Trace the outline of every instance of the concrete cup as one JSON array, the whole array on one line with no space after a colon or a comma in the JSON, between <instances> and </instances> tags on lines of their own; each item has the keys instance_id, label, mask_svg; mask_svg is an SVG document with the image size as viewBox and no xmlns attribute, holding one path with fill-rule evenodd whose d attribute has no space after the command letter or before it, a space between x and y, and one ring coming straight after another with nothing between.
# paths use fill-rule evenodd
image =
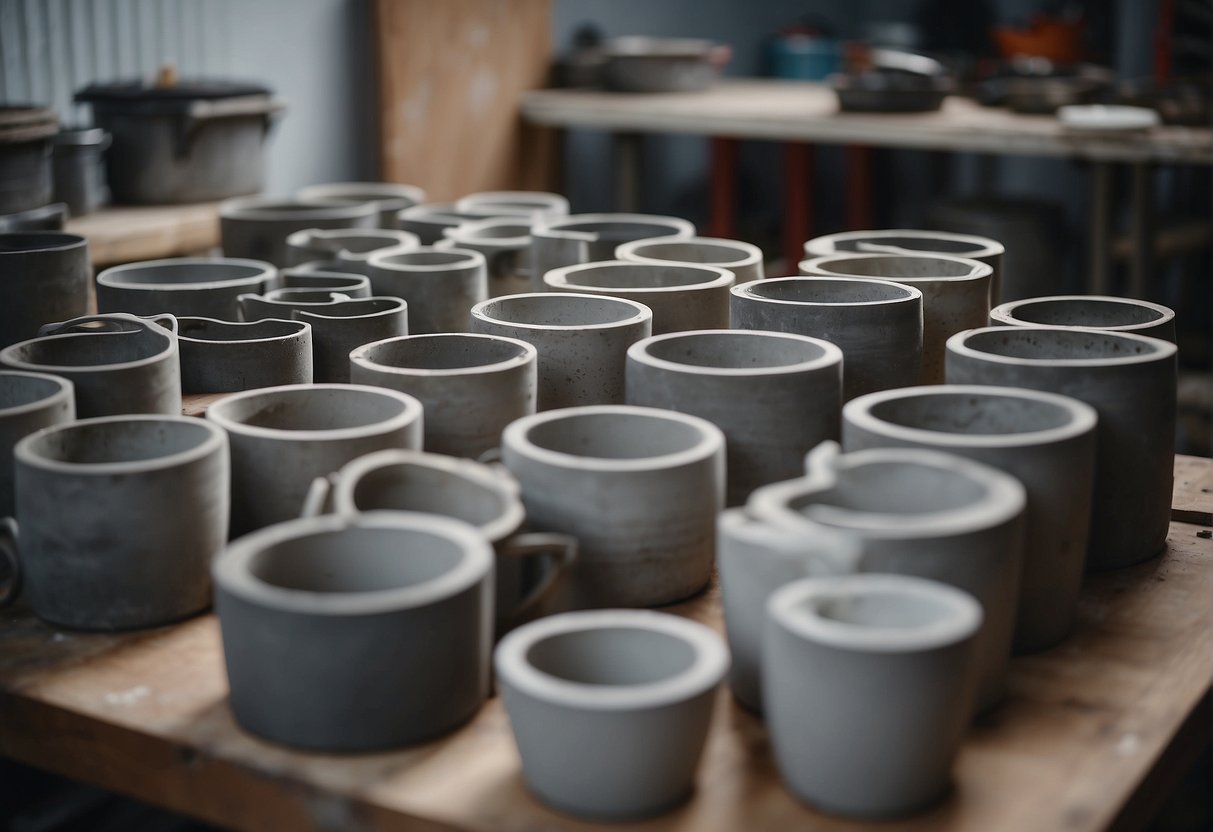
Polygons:
<instances>
[{"instance_id":1,"label":"concrete cup","mask_svg":"<svg viewBox=\"0 0 1213 832\"><path fill-rule=\"evenodd\" d=\"M569 201L562 194L540 191L487 191L470 194L456 201L454 206L457 211L495 212L502 216L520 215L529 217L540 216L563 216L569 213Z\"/></svg>"},{"instance_id":2,"label":"concrete cup","mask_svg":"<svg viewBox=\"0 0 1213 832\"><path fill-rule=\"evenodd\" d=\"M907 447L940 450L990 465L1018 478L1026 490L1024 549L1014 647L1018 653L1035 652L1052 646L1068 636L1074 620L1086 556L1093 494L1097 414L1093 408L1071 397L1023 389L969 385L939 385L878 392L853 400L843 410L843 447L847 452L877 447Z\"/></svg>"},{"instance_id":3,"label":"concrete cup","mask_svg":"<svg viewBox=\"0 0 1213 832\"><path fill-rule=\"evenodd\" d=\"M404 252L379 251L368 259L372 288L376 295L400 297L410 306L410 331L414 334L468 331L468 309L488 298L488 278L485 258L480 252L458 248L440 250L430 247L424 247Z\"/></svg>"},{"instance_id":4,"label":"concrete cup","mask_svg":"<svg viewBox=\"0 0 1213 832\"><path fill-rule=\"evenodd\" d=\"M730 271L719 267L670 263L643 263L614 260L551 269L542 277L546 290L607 295L646 304L653 313L653 335L693 330L727 328L729 324L729 291L735 280Z\"/></svg>"},{"instance_id":5,"label":"concrete cup","mask_svg":"<svg viewBox=\"0 0 1213 832\"><path fill-rule=\"evenodd\" d=\"M992 309L989 316L991 326L1067 326L1125 332L1159 338L1174 343L1176 338L1173 310L1163 305L1135 299L1106 296L1082 295L1068 295L1028 298L1001 304Z\"/></svg>"},{"instance_id":6,"label":"concrete cup","mask_svg":"<svg viewBox=\"0 0 1213 832\"><path fill-rule=\"evenodd\" d=\"M501 460L518 482L531 526L536 530L570 534L580 542L580 556L572 576L573 599L576 607L650 607L682 600L703 589L711 577L715 544L715 518L724 501L724 438L719 429L701 418L656 409L625 406L591 406L555 410L521 418L507 427L503 435Z\"/></svg>"},{"instance_id":7,"label":"concrete cup","mask_svg":"<svg viewBox=\"0 0 1213 832\"><path fill-rule=\"evenodd\" d=\"M137 262L105 269L97 277L97 305L101 313L123 312L143 316L167 314L233 321L238 319L238 296L249 293L260 294L275 288L279 270L267 262L229 258L183 257Z\"/></svg>"},{"instance_id":8,"label":"concrete cup","mask_svg":"<svg viewBox=\"0 0 1213 832\"><path fill-rule=\"evenodd\" d=\"M441 333L393 338L363 345L350 352L350 379L357 384L386 387L415 396L424 405L426 416L424 446L429 452L475 458L500 445L502 431L512 420L536 412L537 390L537 351L531 344L514 338L464 333Z\"/></svg>"},{"instance_id":9,"label":"concrete cup","mask_svg":"<svg viewBox=\"0 0 1213 832\"><path fill-rule=\"evenodd\" d=\"M1154 557L1164 550L1170 522L1177 404L1177 349L1171 342L1131 333L1074 328L1038 327L986 327L958 334L948 341L947 381L952 384L982 384L1033 389L1073 397L1093 407L1099 415L1096 433L1095 479L1086 566L1089 571L1128 566Z\"/></svg>"},{"instance_id":10,"label":"concrete cup","mask_svg":"<svg viewBox=\"0 0 1213 832\"><path fill-rule=\"evenodd\" d=\"M601 610L551 616L516 629L502 640L493 655L498 683L522 761L523 776L530 790L543 802L561 812L594 820L629 820L653 816L673 809L692 795L696 771L708 733L716 692L728 666L728 654L719 636L702 624L669 614L631 610Z\"/></svg>"},{"instance_id":11,"label":"concrete cup","mask_svg":"<svg viewBox=\"0 0 1213 832\"><path fill-rule=\"evenodd\" d=\"M199 317L177 318L182 390L186 394L229 392L289 384L304 384L313 382L313 346L311 325L303 322L273 319L242 323Z\"/></svg>"},{"instance_id":12,"label":"concrete cup","mask_svg":"<svg viewBox=\"0 0 1213 832\"><path fill-rule=\"evenodd\" d=\"M402 210L426 201L426 193L422 188L408 184L380 182L341 182L319 184L303 187L296 193L301 200L325 199L337 199L371 204L378 215L378 227L388 229L395 228L395 217Z\"/></svg>"},{"instance_id":13,"label":"concrete cup","mask_svg":"<svg viewBox=\"0 0 1213 832\"><path fill-rule=\"evenodd\" d=\"M363 751L417 743L451 731L471 717L488 695L492 630L493 554L483 536L465 522L430 514L391 511L297 519L267 527L231 543L213 565L216 601L233 714L242 728L275 742L321 751Z\"/></svg>"},{"instance_id":14,"label":"concrete cup","mask_svg":"<svg viewBox=\"0 0 1213 832\"><path fill-rule=\"evenodd\" d=\"M367 261L372 253L381 251L402 252L418 248L421 240L415 235L401 230L378 228L334 229L310 228L291 233L286 240L289 264L296 266L318 261L336 260L345 263L345 269L370 276Z\"/></svg>"},{"instance_id":15,"label":"concrete cup","mask_svg":"<svg viewBox=\"0 0 1213 832\"><path fill-rule=\"evenodd\" d=\"M82 316L88 312L90 279L92 274L87 240L83 236L53 232L0 232L0 349L36 336L40 327L46 324Z\"/></svg>"},{"instance_id":16,"label":"concrete cup","mask_svg":"<svg viewBox=\"0 0 1213 832\"><path fill-rule=\"evenodd\" d=\"M0 370L0 517L12 515L15 511L14 470L13 448L20 439L45 427L71 422L75 419L75 402L73 384L63 377L40 373Z\"/></svg>"},{"instance_id":17,"label":"concrete cup","mask_svg":"<svg viewBox=\"0 0 1213 832\"><path fill-rule=\"evenodd\" d=\"M843 356L838 347L828 342L795 334L723 329L654 335L629 347L626 374L626 399L628 404L676 411L702 417L720 428L726 437L727 505L741 505L756 487L798 476L804 455L822 441L839 438Z\"/></svg>"},{"instance_id":18,"label":"concrete cup","mask_svg":"<svg viewBox=\"0 0 1213 832\"><path fill-rule=\"evenodd\" d=\"M687 220L667 216L621 213L601 213L542 218L536 221L532 229L532 238L534 250L534 291L544 290L543 277L549 270L576 264L611 260L620 244L635 240L662 237L691 238L695 233L694 225Z\"/></svg>"},{"instance_id":19,"label":"concrete cup","mask_svg":"<svg viewBox=\"0 0 1213 832\"><path fill-rule=\"evenodd\" d=\"M940 800L951 786L953 764L972 712L976 678L977 634L983 618L980 604L969 593L934 581L900 575L871 574L803 579L783 586L770 597L762 666L765 713L779 775L794 795L825 813L864 819L890 819L920 812Z\"/></svg>"},{"instance_id":20,"label":"concrete cup","mask_svg":"<svg viewBox=\"0 0 1213 832\"><path fill-rule=\"evenodd\" d=\"M493 297L530 291L532 283L532 249L530 233L531 223L529 219L518 217L495 217L466 223L443 229L443 239L433 245L438 250L460 249L477 251L485 257L488 274L488 295Z\"/></svg>"},{"instance_id":21,"label":"concrete cup","mask_svg":"<svg viewBox=\"0 0 1213 832\"><path fill-rule=\"evenodd\" d=\"M286 241L293 232L314 228L374 228L380 218L375 204L332 198L289 198L258 196L226 199L219 207L221 245L225 257L244 258L266 261L280 268L290 264L290 256Z\"/></svg>"},{"instance_id":22,"label":"concrete cup","mask_svg":"<svg viewBox=\"0 0 1213 832\"><path fill-rule=\"evenodd\" d=\"M738 240L703 237L635 240L619 245L614 254L618 260L653 264L672 262L714 266L733 272L737 284L762 279L764 275L763 253L757 246Z\"/></svg>"},{"instance_id":23,"label":"concrete cup","mask_svg":"<svg viewBox=\"0 0 1213 832\"><path fill-rule=\"evenodd\" d=\"M291 318L311 325L313 338L313 357L315 381L330 383L348 383L351 379L351 353L362 345L409 334L410 310L405 301L397 297L370 297L359 299L351 299L327 305L292 310Z\"/></svg>"},{"instance_id":24,"label":"concrete cup","mask_svg":"<svg viewBox=\"0 0 1213 832\"><path fill-rule=\"evenodd\" d=\"M625 369L627 350L634 343L651 335L652 313L646 305L624 299L594 295L558 292L511 295L488 300L471 309L471 332L513 338L528 342L536 348L538 381L537 409L541 411L564 407L599 404L622 404L625 400Z\"/></svg>"},{"instance_id":25,"label":"concrete cup","mask_svg":"<svg viewBox=\"0 0 1213 832\"><path fill-rule=\"evenodd\" d=\"M210 564L224 544L228 522L228 459L226 435L218 426L184 416L123 415L81 420L45 428L20 440L14 449L19 565L22 590L35 614L53 624L84 630L115 630L158 626L201 612L211 604Z\"/></svg>"},{"instance_id":26,"label":"concrete cup","mask_svg":"<svg viewBox=\"0 0 1213 832\"><path fill-rule=\"evenodd\" d=\"M778 331L819 338L835 344L843 351L843 401L869 392L915 384L921 375L923 317L921 292L914 287L878 280L851 278L818 278L790 277L753 281L731 289L731 326L735 329Z\"/></svg>"}]
</instances>

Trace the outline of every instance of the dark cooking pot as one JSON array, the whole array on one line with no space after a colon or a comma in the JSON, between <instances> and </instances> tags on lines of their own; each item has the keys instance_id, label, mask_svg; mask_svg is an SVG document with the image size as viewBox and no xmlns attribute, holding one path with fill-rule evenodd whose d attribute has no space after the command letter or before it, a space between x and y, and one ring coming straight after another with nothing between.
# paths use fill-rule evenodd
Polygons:
<instances>
[{"instance_id":1,"label":"dark cooking pot","mask_svg":"<svg viewBox=\"0 0 1213 832\"><path fill-rule=\"evenodd\" d=\"M269 90L257 85L227 81L197 80L180 82L169 86L152 86L137 82L91 85L77 93L75 100L92 104L94 123L112 134L112 144L106 156L109 186L115 203L160 204L206 201L260 192L264 181L264 141L275 116L286 106L272 97Z\"/></svg>"}]
</instances>

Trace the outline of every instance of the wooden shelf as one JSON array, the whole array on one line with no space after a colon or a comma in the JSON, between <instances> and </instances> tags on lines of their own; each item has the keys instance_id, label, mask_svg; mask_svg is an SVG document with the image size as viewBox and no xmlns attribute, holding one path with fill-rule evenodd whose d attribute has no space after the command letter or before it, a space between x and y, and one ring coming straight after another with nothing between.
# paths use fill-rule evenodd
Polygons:
<instances>
[{"instance_id":1,"label":"wooden shelf","mask_svg":"<svg viewBox=\"0 0 1213 832\"><path fill-rule=\"evenodd\" d=\"M220 245L218 213L218 201L192 204L156 206L109 206L87 215L69 220L64 231L84 236L89 240L90 257L94 267L98 268L130 262L196 254Z\"/></svg>"},{"instance_id":2,"label":"wooden shelf","mask_svg":"<svg viewBox=\"0 0 1213 832\"><path fill-rule=\"evenodd\" d=\"M505 712L495 697L464 727L443 739L405 751L352 755L303 754L258 740L237 728L230 713L216 618L208 614L175 626L128 634L83 634L56 631L19 606L0 614L0 754L239 830L359 829L586 830L598 827L552 813L527 794ZM1173 522L1165 555L1138 567L1091 576L1083 592L1077 633L1051 652L1013 660L1008 700L972 728L959 758L954 794L935 810L906 822L872 825L872 830L1097 830L1140 822L1209 737L1208 702L1213 670L1213 541L1197 537L1201 525ZM721 691L694 798L672 814L628 827L645 830L850 830L870 827L821 816L792 799L775 776L764 725ZM1174 504L1188 520L1207 521L1213 508L1213 460L1180 457ZM722 628L720 600L714 589L668 610Z\"/></svg>"}]
</instances>

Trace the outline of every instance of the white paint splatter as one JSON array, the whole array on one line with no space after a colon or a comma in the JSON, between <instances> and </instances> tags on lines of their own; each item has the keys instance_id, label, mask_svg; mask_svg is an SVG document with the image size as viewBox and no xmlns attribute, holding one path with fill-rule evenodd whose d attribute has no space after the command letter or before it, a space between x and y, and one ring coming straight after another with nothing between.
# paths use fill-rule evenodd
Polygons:
<instances>
[{"instance_id":1,"label":"white paint splatter","mask_svg":"<svg viewBox=\"0 0 1213 832\"><path fill-rule=\"evenodd\" d=\"M107 704L117 706L131 706L148 697L152 692L150 688L146 686L140 685L123 691L108 693L104 695L104 699Z\"/></svg>"}]
</instances>

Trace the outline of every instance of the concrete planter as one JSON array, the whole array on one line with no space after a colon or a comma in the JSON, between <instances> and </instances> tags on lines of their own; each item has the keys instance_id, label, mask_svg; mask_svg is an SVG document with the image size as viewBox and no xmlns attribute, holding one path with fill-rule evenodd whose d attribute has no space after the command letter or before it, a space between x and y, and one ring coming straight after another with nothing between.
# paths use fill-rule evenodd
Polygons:
<instances>
[{"instance_id":1,"label":"concrete planter","mask_svg":"<svg viewBox=\"0 0 1213 832\"><path fill-rule=\"evenodd\" d=\"M660 239L637 240L619 245L614 254L619 260L654 264L672 262L714 266L726 269L733 273L737 284L764 278L763 253L758 247L742 241L718 238L690 237L683 239L664 240Z\"/></svg>"},{"instance_id":2,"label":"concrete planter","mask_svg":"<svg viewBox=\"0 0 1213 832\"><path fill-rule=\"evenodd\" d=\"M87 241L83 236L50 232L30 232L26 233L0 233L0 349L36 336L43 325L84 315L88 310L88 296L91 271Z\"/></svg>"},{"instance_id":3,"label":"concrete planter","mask_svg":"<svg viewBox=\"0 0 1213 832\"><path fill-rule=\"evenodd\" d=\"M178 318L182 391L187 394L229 392L290 384L307 384L313 381L313 350L311 325L302 322L270 319L255 322L241 323L198 317Z\"/></svg>"},{"instance_id":4,"label":"concrete planter","mask_svg":"<svg viewBox=\"0 0 1213 832\"><path fill-rule=\"evenodd\" d=\"M726 438L727 505L741 505L756 487L798 476L804 455L822 441L839 438L843 356L838 347L827 342L799 335L739 330L705 330L652 336L629 347L626 379L628 404L678 411L705 418L722 430Z\"/></svg>"},{"instance_id":5,"label":"concrete planter","mask_svg":"<svg viewBox=\"0 0 1213 832\"><path fill-rule=\"evenodd\" d=\"M530 218L538 216L566 216L569 211L569 202L562 194L539 191L487 191L474 193L459 199L455 204L456 210L463 211L493 212L503 216L521 215Z\"/></svg>"},{"instance_id":6,"label":"concrete planter","mask_svg":"<svg viewBox=\"0 0 1213 832\"><path fill-rule=\"evenodd\" d=\"M988 327L956 335L948 343L948 382L956 384L988 384L1032 389L1072 396L1097 410L1095 481L1087 562L1088 571L1128 566L1156 556L1163 550L1170 522L1176 411L1176 348L1172 343L1140 335L1057 327Z\"/></svg>"},{"instance_id":7,"label":"concrete planter","mask_svg":"<svg viewBox=\"0 0 1213 832\"><path fill-rule=\"evenodd\" d=\"M143 316L167 314L235 321L238 315L238 297L242 294L261 294L275 288L279 270L267 262L229 258L172 258L132 263L104 270L97 277L97 308L103 313L121 312Z\"/></svg>"},{"instance_id":8,"label":"concrete planter","mask_svg":"<svg viewBox=\"0 0 1213 832\"><path fill-rule=\"evenodd\" d=\"M367 229L324 229L312 228L291 233L286 240L289 264L293 266L319 261L332 260L343 261L346 269L370 276L367 261L372 253L382 251L397 253L413 250L420 246L420 239L415 235L401 230L377 228Z\"/></svg>"},{"instance_id":9,"label":"concrete planter","mask_svg":"<svg viewBox=\"0 0 1213 832\"><path fill-rule=\"evenodd\" d=\"M327 200L335 199L371 204L378 215L378 227L388 229L395 228L395 217L402 210L426 201L426 193L421 187L398 183L372 182L342 182L311 185L298 190L297 195L302 200L322 199Z\"/></svg>"},{"instance_id":10,"label":"concrete planter","mask_svg":"<svg viewBox=\"0 0 1213 832\"><path fill-rule=\"evenodd\" d=\"M286 239L294 232L307 229L356 228L374 228L380 216L372 203L347 201L342 199L296 199L253 196L229 199L219 205L221 242L225 257L263 260L281 268L290 264Z\"/></svg>"},{"instance_id":11,"label":"concrete planter","mask_svg":"<svg viewBox=\"0 0 1213 832\"><path fill-rule=\"evenodd\" d=\"M537 220L532 230L534 253L534 290L544 290L543 276L552 269L578 264L611 260L620 244L634 240L666 237L689 238L695 235L694 225L684 219L654 215L617 213L575 215Z\"/></svg>"},{"instance_id":12,"label":"concrete planter","mask_svg":"<svg viewBox=\"0 0 1213 832\"><path fill-rule=\"evenodd\" d=\"M316 382L347 383L351 380L350 369L351 352L363 345L385 339L407 335L409 331L409 307L398 297L371 297L362 299L353 299L321 307L296 309L292 311L292 318L311 325L313 336L313 358Z\"/></svg>"},{"instance_id":13,"label":"concrete planter","mask_svg":"<svg viewBox=\"0 0 1213 832\"><path fill-rule=\"evenodd\" d=\"M917 288L878 280L842 278L776 278L739 285L731 290L731 326L736 329L777 331L815 337L835 344L844 352L843 397L845 401L868 392L915 384L920 376L922 349L922 294Z\"/></svg>"},{"instance_id":14,"label":"concrete planter","mask_svg":"<svg viewBox=\"0 0 1213 832\"><path fill-rule=\"evenodd\" d=\"M530 233L531 224L529 219L510 217L499 217L469 222L443 229L444 238L433 245L440 250L460 249L477 251L485 257L488 273L489 297L495 297L529 291L532 285L532 243Z\"/></svg>"},{"instance_id":15,"label":"concrete planter","mask_svg":"<svg viewBox=\"0 0 1213 832\"><path fill-rule=\"evenodd\" d=\"M1135 299L1101 296L1072 295L1068 296L1035 297L1001 304L990 311L989 324L995 326L1068 326L1138 334L1175 342L1174 310L1162 305Z\"/></svg>"},{"instance_id":16,"label":"concrete planter","mask_svg":"<svg viewBox=\"0 0 1213 832\"><path fill-rule=\"evenodd\" d=\"M15 508L13 448L20 439L43 428L70 422L75 419L75 401L72 383L63 377L39 373L11 371L0 371L0 517L13 515Z\"/></svg>"},{"instance_id":17,"label":"concrete planter","mask_svg":"<svg viewBox=\"0 0 1213 832\"><path fill-rule=\"evenodd\" d=\"M463 332L468 330L468 309L489 297L486 259L479 252L457 248L443 251L431 248L420 248L414 251L398 253L378 252L368 260L372 287L376 295L403 298L410 306L410 330L414 335L441 332Z\"/></svg>"}]
</instances>

